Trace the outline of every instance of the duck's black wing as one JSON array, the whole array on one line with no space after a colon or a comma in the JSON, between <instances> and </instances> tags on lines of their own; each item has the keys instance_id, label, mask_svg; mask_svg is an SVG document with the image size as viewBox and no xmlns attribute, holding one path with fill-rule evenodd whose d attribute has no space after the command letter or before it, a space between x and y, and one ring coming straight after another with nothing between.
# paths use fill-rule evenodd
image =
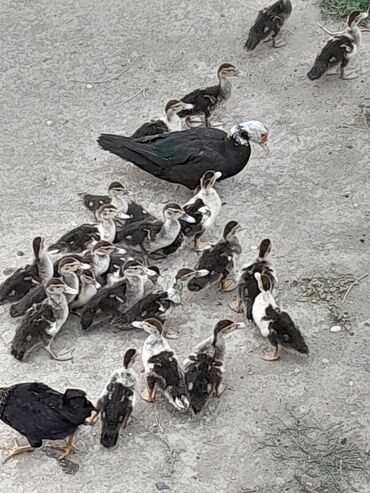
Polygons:
<instances>
[{"instance_id":1,"label":"duck's black wing","mask_svg":"<svg viewBox=\"0 0 370 493\"><path fill-rule=\"evenodd\" d=\"M199 210L201 208L205 206L204 201L198 198L196 201L184 205L184 211L189 215L195 219L196 223L189 223L181 219L180 218L181 232L187 237L191 237L204 231L204 229L202 225L203 215Z\"/></svg>"},{"instance_id":2,"label":"duck's black wing","mask_svg":"<svg viewBox=\"0 0 370 493\"><path fill-rule=\"evenodd\" d=\"M169 128L163 120L153 120L150 122L146 122L141 126L132 134L131 138L139 138L157 135L169 132Z\"/></svg>"},{"instance_id":3,"label":"duck's black wing","mask_svg":"<svg viewBox=\"0 0 370 493\"><path fill-rule=\"evenodd\" d=\"M270 289L272 290L276 282L272 268L268 264L267 262L261 261L256 261L243 269L240 278L238 285L238 296L242 299L245 306L247 320L253 320L252 313L253 305L256 298L260 292L257 281L254 276L255 272L265 276L270 280Z\"/></svg>"},{"instance_id":4,"label":"duck's black wing","mask_svg":"<svg viewBox=\"0 0 370 493\"><path fill-rule=\"evenodd\" d=\"M197 89L188 94L180 99L185 103L194 105L192 109L184 110L180 111L177 115L181 118L188 116L196 115L200 113L205 113L207 116L216 106L218 102L218 98L220 91L219 85L214 85L216 86L211 86L204 89Z\"/></svg>"},{"instance_id":5,"label":"duck's black wing","mask_svg":"<svg viewBox=\"0 0 370 493\"><path fill-rule=\"evenodd\" d=\"M99 195L85 194L83 197L83 203L86 208L92 212L94 212L98 210L103 204L110 204L112 199L107 195Z\"/></svg>"},{"instance_id":6,"label":"duck's black wing","mask_svg":"<svg viewBox=\"0 0 370 493\"><path fill-rule=\"evenodd\" d=\"M143 139L133 139L129 137L103 134L99 137L98 141L101 147L133 163L145 171L161 179L171 182L181 184L191 189L197 187L203 174L208 170L222 171L222 179L232 176L240 171L246 164L250 155L250 146L239 146L228 139L226 133L218 129L201 127L179 132L172 132L151 138Z\"/></svg>"},{"instance_id":7,"label":"duck's black wing","mask_svg":"<svg viewBox=\"0 0 370 493\"><path fill-rule=\"evenodd\" d=\"M7 302L12 303L17 301L22 298L39 283L41 283L41 280L38 274L38 269L34 263L23 268L19 268L4 281L0 286L0 305Z\"/></svg>"},{"instance_id":8,"label":"duck's black wing","mask_svg":"<svg viewBox=\"0 0 370 493\"><path fill-rule=\"evenodd\" d=\"M309 350L304 338L304 337L287 312L275 310L271 305L266 310L266 316L272 320L269 326L270 332L268 338L271 344L275 346L279 344L303 354L309 354Z\"/></svg>"},{"instance_id":9,"label":"duck's black wing","mask_svg":"<svg viewBox=\"0 0 370 493\"><path fill-rule=\"evenodd\" d=\"M34 304L41 303L46 297L44 286L40 284L40 285L34 288L25 295L22 299L15 303L11 306L9 312L11 317L15 318L24 315L28 309L32 307Z\"/></svg>"},{"instance_id":10,"label":"duck's black wing","mask_svg":"<svg viewBox=\"0 0 370 493\"><path fill-rule=\"evenodd\" d=\"M57 242L49 246L48 251L52 251L55 250L59 251L78 252L82 252L87 249L90 245L92 241L100 241L100 234L97 225L91 224L83 224L62 235Z\"/></svg>"},{"instance_id":11,"label":"duck's black wing","mask_svg":"<svg viewBox=\"0 0 370 493\"><path fill-rule=\"evenodd\" d=\"M345 56L353 50L353 42L346 36L337 36L330 39L316 58L313 66L306 76L311 80L317 80L328 70L341 63L343 69L348 63L348 58Z\"/></svg>"},{"instance_id":12,"label":"duck's black wing","mask_svg":"<svg viewBox=\"0 0 370 493\"><path fill-rule=\"evenodd\" d=\"M163 222L158 220L157 221L147 220L132 223L124 227L120 233L120 237L122 242L126 245L133 248L137 246L141 246L146 239L152 241L159 232L163 226Z\"/></svg>"}]
</instances>

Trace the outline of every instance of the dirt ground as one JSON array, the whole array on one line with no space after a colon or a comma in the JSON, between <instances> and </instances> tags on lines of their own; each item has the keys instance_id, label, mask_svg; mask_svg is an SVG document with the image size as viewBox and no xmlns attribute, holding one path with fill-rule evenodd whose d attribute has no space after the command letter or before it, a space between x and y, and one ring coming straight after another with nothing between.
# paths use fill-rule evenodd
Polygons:
<instances>
[{"instance_id":1,"label":"dirt ground","mask_svg":"<svg viewBox=\"0 0 370 493\"><path fill-rule=\"evenodd\" d=\"M149 118L161 115L166 101L213 81L218 64L231 61L243 71L243 76L233 80L233 93L223 113L217 115L227 130L234 123L258 118L270 128L270 157L255 145L245 171L217 187L225 205L211 236L217 240L227 219L238 219L247 229L240 234L243 247L242 263L254 259L259 241L268 235L273 241L273 260L279 276L280 300L304 333L312 353L307 360L287 354L277 363L267 363L260 356L265 343L253 327L232 334L227 341L226 392L197 419L172 411L162 398L154 406L140 401L135 412L136 420L123 432L117 447L107 451L99 445L99 427L81 429L77 438L79 450L64 467L43 449L0 465L0 491L23 492L155 492L165 488L177 493L242 493L321 492L320 476L300 487L295 478L302 472L300 459L276 460L268 447L262 449L259 442L277 430L271 421L276 415L289 425L290 415L308 414L324 426L343 422L343 435L351 440L350 428L359 432L354 444L362 451L370 437L369 277L351 290L343 308L350 313L351 327L334 334L328 329L335 324L325 303L302 299L301 279L318 277L340 279L346 274L358 278L369 271L369 135L358 105L370 105L369 64L370 35L365 35L363 54L355 60L361 76L352 82L327 77L315 84L305 78L317 51L328 37L315 23L320 19L318 2L295 0L286 35L288 46L275 51L263 45L250 55L243 51L247 30L262 2L235 0L162 1L141 2L114 0L17 1L3 0L1 12L1 189L1 272L23 265L31 256L31 240L37 234L51 241L71 227L91 219L80 203L79 192L103 193L110 182L117 179L128 185L135 199L157 213L169 198L184 202L190 197L186 189L156 180L97 147L96 139L101 131L128 134ZM84 389L94 402L112 371L120 366L125 347L141 347L145 336L137 331L127 334L97 331L82 335L75 317L63 329L56 342L57 349L75 349L73 362L54 362L44 352L33 354L28 362L17 363L8 352L16 324L9 318L8 307L0 307L1 385L40 380L60 390L72 385ZM182 361L194 344L208 335L219 318L235 316L226 303L233 297L208 292L175 313L167 323L181 332L181 337L172 343ZM163 267L165 285L178 265L193 266L198 256L187 249ZM328 493L343 491L369 492L368 478L356 473L350 480L357 490L346 489L345 483L327 488ZM10 445L16 432L1 424L1 446ZM328 25L335 30L342 25L331 21Z\"/></svg>"}]
</instances>

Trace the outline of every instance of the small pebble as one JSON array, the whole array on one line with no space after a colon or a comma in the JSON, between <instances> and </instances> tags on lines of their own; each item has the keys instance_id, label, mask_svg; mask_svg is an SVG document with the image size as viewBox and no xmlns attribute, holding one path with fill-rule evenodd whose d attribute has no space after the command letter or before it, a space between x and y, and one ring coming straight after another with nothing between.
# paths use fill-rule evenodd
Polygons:
<instances>
[{"instance_id":1,"label":"small pebble","mask_svg":"<svg viewBox=\"0 0 370 493\"><path fill-rule=\"evenodd\" d=\"M249 248L252 250L257 250L258 247L254 245L253 245Z\"/></svg>"},{"instance_id":2,"label":"small pebble","mask_svg":"<svg viewBox=\"0 0 370 493\"><path fill-rule=\"evenodd\" d=\"M330 331L334 333L339 332L342 330L341 326L337 325L336 326L332 326L330 329Z\"/></svg>"},{"instance_id":3,"label":"small pebble","mask_svg":"<svg viewBox=\"0 0 370 493\"><path fill-rule=\"evenodd\" d=\"M357 203L355 203L353 204L354 208L358 208L359 206L359 204Z\"/></svg>"},{"instance_id":4,"label":"small pebble","mask_svg":"<svg viewBox=\"0 0 370 493\"><path fill-rule=\"evenodd\" d=\"M156 486L157 490L161 491L164 490L170 490L170 488L166 483L162 482L158 482L157 484L156 482Z\"/></svg>"},{"instance_id":5,"label":"small pebble","mask_svg":"<svg viewBox=\"0 0 370 493\"><path fill-rule=\"evenodd\" d=\"M17 254L17 256L23 256L26 254L22 251L18 251Z\"/></svg>"},{"instance_id":6,"label":"small pebble","mask_svg":"<svg viewBox=\"0 0 370 493\"><path fill-rule=\"evenodd\" d=\"M325 358L323 360L322 358L322 363L325 364L329 364L329 360Z\"/></svg>"},{"instance_id":7,"label":"small pebble","mask_svg":"<svg viewBox=\"0 0 370 493\"><path fill-rule=\"evenodd\" d=\"M88 84L87 83L86 88L90 89L94 87L93 86L92 84Z\"/></svg>"},{"instance_id":8,"label":"small pebble","mask_svg":"<svg viewBox=\"0 0 370 493\"><path fill-rule=\"evenodd\" d=\"M354 384L354 382L353 381L349 381L349 386L353 386Z\"/></svg>"},{"instance_id":9,"label":"small pebble","mask_svg":"<svg viewBox=\"0 0 370 493\"><path fill-rule=\"evenodd\" d=\"M47 120L46 123L48 126L52 125L53 122L51 120Z\"/></svg>"}]
</instances>

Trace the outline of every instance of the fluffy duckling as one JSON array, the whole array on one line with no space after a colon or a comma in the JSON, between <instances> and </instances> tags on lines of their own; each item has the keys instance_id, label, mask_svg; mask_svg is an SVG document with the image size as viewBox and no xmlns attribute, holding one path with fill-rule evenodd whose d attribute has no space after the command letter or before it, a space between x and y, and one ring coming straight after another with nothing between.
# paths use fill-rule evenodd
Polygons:
<instances>
[{"instance_id":1,"label":"fluffy duckling","mask_svg":"<svg viewBox=\"0 0 370 493\"><path fill-rule=\"evenodd\" d=\"M253 305L252 312L253 319L260 331L262 336L267 338L272 347L271 351L264 352L262 359L269 361L279 360L280 356L280 351L281 347L303 354L309 354L309 350L303 336L290 317L285 311L281 311L277 305L270 290L271 288L269 278L262 275L257 271L254 275L258 283L260 293L256 298Z\"/></svg>"},{"instance_id":2,"label":"fluffy duckling","mask_svg":"<svg viewBox=\"0 0 370 493\"><path fill-rule=\"evenodd\" d=\"M168 203L163 210L164 221L144 221L133 223L125 227L122 233L122 240L124 245L137 252L142 252L146 254L152 254L172 244L179 235L181 228L179 220L181 218L191 223L196 223L193 217L187 215L181 206L175 203Z\"/></svg>"},{"instance_id":3,"label":"fluffy duckling","mask_svg":"<svg viewBox=\"0 0 370 493\"><path fill-rule=\"evenodd\" d=\"M206 127L210 126L209 120L211 113L215 111L218 106L229 99L231 95L232 86L228 78L236 76L240 73L233 64L225 63L218 67L217 75L220 82L217 85L211 86L204 89L197 89L183 97L180 101L193 105L192 109L180 111L179 115L181 118L188 117L195 115L204 115Z\"/></svg>"},{"instance_id":4,"label":"fluffy duckling","mask_svg":"<svg viewBox=\"0 0 370 493\"><path fill-rule=\"evenodd\" d=\"M202 177L200 181L200 190L195 196L184 205L184 210L192 217L192 213L187 211L191 210L191 206L197 203L202 206L196 210L203 212L201 222L200 220L201 230L194 234L194 247L195 251L201 251L209 247L206 245L201 243L200 239L206 230L212 227L221 210L222 202L217 192L214 187L217 180L222 176L222 172L207 171ZM196 222L194 226L197 226L197 218L195 218ZM194 225L190 225L191 228Z\"/></svg>"},{"instance_id":5,"label":"fluffy duckling","mask_svg":"<svg viewBox=\"0 0 370 493\"><path fill-rule=\"evenodd\" d=\"M222 239L215 245L209 249L203 252L196 266L196 270L201 270L208 271L207 276L194 278L189 281L188 286L189 291L195 292L215 284L219 283L219 290L225 292L235 289L236 283L229 278L234 269L234 257L241 255L241 245L236 235L242 229L237 221L230 221L225 226Z\"/></svg>"},{"instance_id":6,"label":"fluffy duckling","mask_svg":"<svg viewBox=\"0 0 370 493\"><path fill-rule=\"evenodd\" d=\"M149 402L155 402L157 389L161 390L169 402L177 409L181 411L188 409L189 403L186 393L184 374L173 351L167 341L163 336L163 330L162 323L156 319L146 319L146 320L133 322L133 327L144 329L149 335L144 343L142 354L142 358L145 370L147 383L147 387L141 394L143 399Z\"/></svg>"},{"instance_id":7,"label":"fluffy duckling","mask_svg":"<svg viewBox=\"0 0 370 493\"><path fill-rule=\"evenodd\" d=\"M316 58L314 65L306 76L311 80L318 80L323 74L336 75L339 71L342 79L353 79L359 76L354 70L348 70L348 63L358 54L362 39L362 35L359 23L368 17L368 12L353 11L347 18L347 28L345 32L337 34L330 38L320 53Z\"/></svg>"},{"instance_id":8,"label":"fluffy duckling","mask_svg":"<svg viewBox=\"0 0 370 493\"><path fill-rule=\"evenodd\" d=\"M100 290L87 302L82 311L81 316L81 326L83 330L88 330L93 323L96 328L100 323L106 323L110 319L128 309L131 305L144 296L144 287L148 275L155 275L155 273L142 265L139 261L133 260L128 260L123 267L123 275L122 280L115 283L111 286L107 286Z\"/></svg>"},{"instance_id":9,"label":"fluffy duckling","mask_svg":"<svg viewBox=\"0 0 370 493\"><path fill-rule=\"evenodd\" d=\"M45 290L48 298L41 303L35 305L28 311L17 329L14 337L11 343L11 353L17 360L22 361L26 358L31 351L40 346L47 351L53 359L62 361L70 359L72 357L58 357L52 350L51 345L54 339L67 319L69 314L68 303L64 294L77 294L75 290L66 285L61 279L53 278L46 283Z\"/></svg>"},{"instance_id":10,"label":"fluffy duckling","mask_svg":"<svg viewBox=\"0 0 370 493\"><path fill-rule=\"evenodd\" d=\"M115 241L116 231L116 227L114 219L118 217L124 218L128 217L125 213L119 212L117 208L110 204L104 204L97 210L96 214L98 219L98 224L83 224L71 230L58 239L59 240L48 248L48 252L55 254L73 252L79 253L89 249L98 241L103 240L111 242Z\"/></svg>"},{"instance_id":11,"label":"fluffy duckling","mask_svg":"<svg viewBox=\"0 0 370 493\"><path fill-rule=\"evenodd\" d=\"M194 105L178 100L171 100L166 104L165 111L165 117L161 120L153 120L145 123L134 132L131 137L136 138L140 138L155 135L176 131L182 131L182 123L181 119L177 114L184 110L192 110Z\"/></svg>"},{"instance_id":12,"label":"fluffy duckling","mask_svg":"<svg viewBox=\"0 0 370 493\"><path fill-rule=\"evenodd\" d=\"M44 245L44 239L40 237L36 237L33 241L33 248L34 258L33 263L17 270L6 279L0 286L0 304L17 302L36 286L46 282L53 276L53 263L49 255L45 250Z\"/></svg>"},{"instance_id":13,"label":"fluffy duckling","mask_svg":"<svg viewBox=\"0 0 370 493\"><path fill-rule=\"evenodd\" d=\"M254 50L261 41L267 42L271 40L273 47L278 48L283 46L287 43L278 40L277 38L284 24L289 17L292 11L292 5L290 0L279 0L270 6L260 11L259 11L257 19L250 29L248 37L244 47L249 51Z\"/></svg>"},{"instance_id":14,"label":"fluffy duckling","mask_svg":"<svg viewBox=\"0 0 370 493\"><path fill-rule=\"evenodd\" d=\"M60 450L64 453L58 458L61 460L68 456L76 448L73 443L73 437L79 426L89 424L89 420L96 407L87 399L84 391L77 389L67 389L63 394L42 383L35 382L17 384L9 387L0 388L0 419L6 424L28 439L29 445L19 446L16 440L13 448L9 450L7 460L15 456L41 447L44 440L59 440L66 439L65 447L49 446Z\"/></svg>"},{"instance_id":15,"label":"fluffy duckling","mask_svg":"<svg viewBox=\"0 0 370 493\"><path fill-rule=\"evenodd\" d=\"M259 248L259 253L257 259L251 264L242 268L238 284L238 292L237 299L229 303L230 308L238 313L245 312L247 320L252 320L252 309L254 301L260 292L257 281L254 275L257 271L269 279L272 290L277 282L276 274L268 259L272 246L271 240L267 238L261 241Z\"/></svg>"},{"instance_id":16,"label":"fluffy duckling","mask_svg":"<svg viewBox=\"0 0 370 493\"><path fill-rule=\"evenodd\" d=\"M99 398L96 406L97 412L94 418L94 422L101 416L102 425L100 443L107 448L115 447L119 437L119 432L121 428L126 428L128 424L137 400L137 391L138 377L135 371L132 367L139 353L133 348L127 350L124 356L123 367L115 371L112 375L109 382L105 387Z\"/></svg>"},{"instance_id":17,"label":"fluffy duckling","mask_svg":"<svg viewBox=\"0 0 370 493\"><path fill-rule=\"evenodd\" d=\"M98 289L100 288L100 284L97 282L93 271L91 269L82 271L79 277L79 293L75 300L72 302L71 307L74 310L81 308L87 304L97 293Z\"/></svg>"},{"instance_id":18,"label":"fluffy duckling","mask_svg":"<svg viewBox=\"0 0 370 493\"><path fill-rule=\"evenodd\" d=\"M225 353L225 345L224 336L238 329L245 328L245 323L237 323L231 320L222 320L216 324L212 336L206 339L195 346L191 354L184 362L185 379L190 400L190 405L194 413L198 414L202 409L211 395L218 397L221 395L225 388L222 382L222 375L225 371L223 366Z\"/></svg>"},{"instance_id":19,"label":"fluffy duckling","mask_svg":"<svg viewBox=\"0 0 370 493\"><path fill-rule=\"evenodd\" d=\"M155 318L162 321L165 314L169 314L172 309L182 304L183 298L183 293L187 283L193 278L207 275L209 271L201 270L196 270L188 268L182 268L177 272L174 280L170 287L166 290L147 294L127 310L123 313L118 315L111 320L111 324L122 330L128 330L132 329L134 321L142 321L148 318ZM170 338L178 338L178 333L166 328L165 337Z\"/></svg>"},{"instance_id":20,"label":"fluffy duckling","mask_svg":"<svg viewBox=\"0 0 370 493\"><path fill-rule=\"evenodd\" d=\"M79 293L80 283L78 274L79 272L90 268L90 265L84 263L72 256L67 256L60 259L57 263L57 274L66 285L72 289L71 293L64 293L68 304L72 303L78 294ZM38 285L19 301L11 306L10 310L10 314L13 318L21 316L25 314L27 310L37 303L41 303L48 296L43 285Z\"/></svg>"}]
</instances>

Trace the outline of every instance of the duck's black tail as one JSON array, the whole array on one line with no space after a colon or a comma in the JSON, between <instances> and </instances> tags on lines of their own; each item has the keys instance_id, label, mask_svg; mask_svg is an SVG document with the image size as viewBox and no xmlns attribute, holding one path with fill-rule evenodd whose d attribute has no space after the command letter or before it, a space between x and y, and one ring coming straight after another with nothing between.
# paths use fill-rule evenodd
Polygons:
<instances>
[{"instance_id":1,"label":"duck's black tail","mask_svg":"<svg viewBox=\"0 0 370 493\"><path fill-rule=\"evenodd\" d=\"M208 282L209 276L206 276L202 277L195 277L193 278L189 281L187 286L189 290L194 292L199 291L204 288L207 284Z\"/></svg>"}]
</instances>

